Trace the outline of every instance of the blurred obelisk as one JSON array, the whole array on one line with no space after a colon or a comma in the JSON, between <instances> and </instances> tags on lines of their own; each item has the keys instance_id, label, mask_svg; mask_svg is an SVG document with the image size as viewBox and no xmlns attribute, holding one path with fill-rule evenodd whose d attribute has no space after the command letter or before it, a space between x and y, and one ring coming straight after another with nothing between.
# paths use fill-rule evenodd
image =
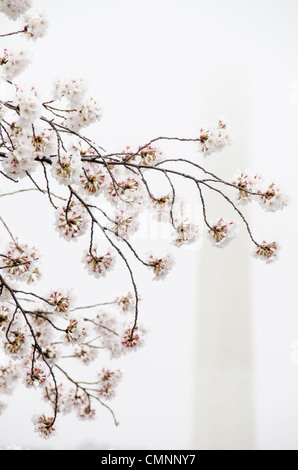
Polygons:
<instances>
[{"instance_id":1,"label":"blurred obelisk","mask_svg":"<svg viewBox=\"0 0 298 470\"><path fill-rule=\"evenodd\" d=\"M211 247L209 241L205 240L200 254L199 263L200 281L198 289L198 312L196 330L196 352L195 411L194 419L195 433L194 449L236 450L254 449L253 387L253 354L252 317L250 297L250 254L252 247L245 226L237 214L224 199L204 189L208 219L213 220L220 216L225 216L239 223L241 229L237 239L231 241L230 245L222 249ZM207 76L201 113L204 122L212 123L219 112L223 113L230 123L234 136L233 144L224 150L222 154L211 155L204 166L225 179L231 177L238 168L245 169L249 166L250 119L249 92L249 79L246 74L245 65L236 63L224 63L213 68L211 75ZM219 189L226 189L219 183L215 186ZM248 215L248 208L243 211Z\"/></svg>"}]
</instances>

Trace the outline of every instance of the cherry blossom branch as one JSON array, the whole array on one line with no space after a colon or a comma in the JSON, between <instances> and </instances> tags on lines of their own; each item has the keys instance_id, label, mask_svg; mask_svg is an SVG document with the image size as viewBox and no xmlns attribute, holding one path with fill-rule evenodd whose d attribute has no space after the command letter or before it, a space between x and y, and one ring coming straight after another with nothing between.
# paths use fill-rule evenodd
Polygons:
<instances>
[{"instance_id":1,"label":"cherry blossom branch","mask_svg":"<svg viewBox=\"0 0 298 470\"><path fill-rule=\"evenodd\" d=\"M87 240L81 263L90 275L98 279L112 271L115 260L121 258L133 291L110 302L87 302L86 306L77 305L71 287L51 287L42 296L34 287L28 291L19 285L23 283L35 286L41 275L39 250L14 236L4 220L0 217L8 241L7 246L1 246L0 287L0 341L9 363L0 369L0 391L9 392L20 376L27 388L38 386L45 400L53 407L53 416L40 415L34 421L36 431L43 437L48 437L55 432L55 423L58 415L75 409L80 418L93 418L95 411L92 406L96 401L107 408L118 423L112 410L104 401L113 398L121 372L94 365L95 379L88 381L75 381L61 363L64 359L81 361L83 365L95 361L100 351L107 351L113 360L142 346L147 333L142 323L139 309L140 295L132 261L136 261L151 272L154 280L164 279L173 267L174 259L172 252L161 256L150 252L146 259L139 254L129 236L138 232L141 212L147 211L154 221L168 223L172 233L171 244L174 250L206 236L214 247L222 248L236 236L239 225L223 216L211 222L207 217L208 206L204 191L212 191L226 202L243 224L254 246L254 256L268 263L277 260L279 247L276 241L266 239L257 243L241 206L255 200L265 211L273 212L287 207L289 200L278 184L250 171L238 171L226 181L205 168L200 159L221 151L231 144L229 125L221 119L214 125L201 130L192 138L158 136L133 149L128 146L120 151L109 153L100 145L89 138L84 130L101 119L101 110L94 98L88 96L86 82L81 79L56 80L47 99L42 99L36 88L17 84L15 79L27 66L29 61L26 49L12 50L7 47L0 52L0 86L8 84L6 100L0 100L0 173L3 177L0 198L33 190L47 196L49 207L55 218L55 227L63 241L71 242L87 233ZM17 31L0 35L3 38L18 35L33 41L45 35L47 22L44 16L27 13L32 0L15 0L13 9L10 0L3 0L0 4L0 11L13 20L21 19L22 24ZM181 180L195 188L196 201L201 207L202 228L185 215L182 196L178 186ZM196 155L186 158L169 158L163 155L162 145L168 142L193 146ZM108 252L102 252L102 245L97 246L98 231L108 245ZM15 214L16 223L23 203L21 199ZM152 187L160 175L161 181L156 190ZM11 191L10 183L18 184L17 190ZM58 384L56 374L61 376L63 381ZM125 315L129 313L133 316L128 322ZM60 260L56 269L60 269L64 259ZM34 188L21 186L30 183Z\"/></svg>"},{"instance_id":2,"label":"cherry blossom branch","mask_svg":"<svg viewBox=\"0 0 298 470\"><path fill-rule=\"evenodd\" d=\"M77 388L77 389L81 390L85 393L89 400L92 398L96 400L109 411L112 415L115 425L118 426L119 424L112 409L105 403L98 398L97 396L90 394L87 388L83 387L83 382L78 382L71 378L60 366L56 364L55 367L63 373L68 380L74 384Z\"/></svg>"}]
</instances>

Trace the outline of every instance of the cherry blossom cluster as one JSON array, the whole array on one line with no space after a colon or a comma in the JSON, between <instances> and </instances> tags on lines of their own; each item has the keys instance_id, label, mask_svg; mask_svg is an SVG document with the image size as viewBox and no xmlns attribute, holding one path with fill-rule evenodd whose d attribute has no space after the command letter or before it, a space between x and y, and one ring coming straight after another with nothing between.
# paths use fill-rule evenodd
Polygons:
<instances>
[{"instance_id":1,"label":"cherry blossom cluster","mask_svg":"<svg viewBox=\"0 0 298 470\"><path fill-rule=\"evenodd\" d=\"M190 221L190 220L186 218L181 221L180 220L176 221L175 231L173 233L174 238L173 243L177 246L181 246L184 244L189 244L197 240L200 236L200 230L198 226Z\"/></svg>"},{"instance_id":2,"label":"cherry blossom cluster","mask_svg":"<svg viewBox=\"0 0 298 470\"><path fill-rule=\"evenodd\" d=\"M243 205L248 203L249 201L256 200L265 211L275 212L284 208L289 204L289 196L285 194L281 187L274 182L268 182L261 174L252 174L252 172L248 170L238 170L237 172L231 180L232 184L239 189L237 197L237 202Z\"/></svg>"},{"instance_id":3,"label":"cherry blossom cluster","mask_svg":"<svg viewBox=\"0 0 298 470\"><path fill-rule=\"evenodd\" d=\"M144 146L139 146L136 152L133 151L130 146L127 146L122 156L122 160L128 162L128 161L140 163L138 164L143 165L150 165L158 163L162 160L162 154L161 150L149 144Z\"/></svg>"},{"instance_id":4,"label":"cherry blossom cluster","mask_svg":"<svg viewBox=\"0 0 298 470\"><path fill-rule=\"evenodd\" d=\"M161 257L156 257L151 254L149 257L148 263L152 270L154 274L154 279L163 279L169 272L172 268L174 264L174 258L171 254L167 254L166 256L159 258Z\"/></svg>"},{"instance_id":5,"label":"cherry blossom cluster","mask_svg":"<svg viewBox=\"0 0 298 470\"><path fill-rule=\"evenodd\" d=\"M200 151L206 156L212 154L210 153L218 152L224 149L227 145L231 144L231 135L229 131L228 126L225 120L220 119L217 124L217 125L209 127L205 129L201 128L200 131L199 141L200 147Z\"/></svg>"},{"instance_id":6,"label":"cherry blossom cluster","mask_svg":"<svg viewBox=\"0 0 298 470\"><path fill-rule=\"evenodd\" d=\"M278 254L280 249L279 244L275 241L273 241L263 240L261 244L254 249L253 256L256 258L265 260L266 263L270 263L278 259Z\"/></svg>"},{"instance_id":7,"label":"cherry blossom cluster","mask_svg":"<svg viewBox=\"0 0 298 470\"><path fill-rule=\"evenodd\" d=\"M107 399L110 399L114 397L115 393L115 388L117 385L120 379L122 374L120 370L112 371L108 369L103 368L99 373L98 376L100 386L99 389L99 395Z\"/></svg>"},{"instance_id":8,"label":"cherry blossom cluster","mask_svg":"<svg viewBox=\"0 0 298 470\"><path fill-rule=\"evenodd\" d=\"M5 358L0 365L0 393L11 393L19 381L27 388L40 390L47 411L43 410L33 418L34 427L41 437L48 438L57 430L57 416L72 412L80 419L95 419L98 404L109 410L117 424L115 414L106 402L114 397L122 374L120 370L103 364L104 352L112 362L146 344L147 329L142 323L139 306L141 298L133 267L136 262L156 281L167 279L175 265L175 251L195 242L204 236L214 247L223 248L233 240L243 224L253 245L253 256L268 263L278 260L279 242L266 237L260 241L256 241L241 206L255 200L266 213L281 210L289 204L289 198L278 184L248 170L239 170L226 181L207 170L201 164L200 159L229 146L232 140L229 124L223 119L198 131L194 138L158 137L132 148L128 145L118 152L109 153L85 134L85 129L101 120L101 109L96 100L88 94L88 85L85 79L78 77L54 81L46 102L42 99L36 87L19 85L14 82L30 63L28 52L22 48L13 50L6 46L0 53L0 85L7 88L7 98L0 98L0 168L1 194L7 186L9 195L25 191L36 191L36 195L47 199L55 228L62 244L80 241L84 246L80 255L82 270L99 282L104 277L112 276L117 262L125 267L131 287L129 292L115 293L114 299L100 299L96 305L81 305L79 294L74 295L71 286L53 286L41 294L38 282L43 273L41 252L28 242L20 241L0 215L0 342ZM43 14L31 12L31 0L0 0L0 11L11 20L21 22L15 31L0 36L17 35L35 40L43 37L47 29L47 21ZM149 245L149 239L144 242L145 255L134 246L134 240L138 235L144 215L155 223L169 225L169 252L157 254ZM177 177L196 187L200 222L195 222L181 210L184 198L176 184ZM222 215L209 221L206 192L215 191L235 213L235 221ZM166 155L162 145L170 140L180 145L186 141L194 146L195 157L177 159ZM84 365L92 365L93 377L88 381L72 376L67 365L76 361ZM155 176L162 178L157 194L152 182ZM0 414L6 405L0 402Z\"/></svg>"},{"instance_id":9,"label":"cherry blossom cluster","mask_svg":"<svg viewBox=\"0 0 298 470\"><path fill-rule=\"evenodd\" d=\"M53 84L53 99L45 105L47 108L55 113L56 117L60 117L60 122L69 129L76 131L100 120L101 118L101 110L97 103L93 97L86 96L87 84L84 79L79 78L63 81L59 80ZM53 103L56 102L64 104L65 108L61 109L54 108Z\"/></svg>"},{"instance_id":10,"label":"cherry blossom cluster","mask_svg":"<svg viewBox=\"0 0 298 470\"><path fill-rule=\"evenodd\" d=\"M85 266L89 273L96 277L105 276L107 272L113 268L115 261L115 259L109 251L105 253L99 254L97 248L92 248L91 252L87 252L84 259Z\"/></svg>"},{"instance_id":11,"label":"cherry blossom cluster","mask_svg":"<svg viewBox=\"0 0 298 470\"><path fill-rule=\"evenodd\" d=\"M58 232L61 237L67 240L71 240L72 239L77 240L77 237L83 235L86 231L88 227L88 219L86 215L86 211L84 206L79 202L72 201L65 206L59 208L56 212L56 227Z\"/></svg>"},{"instance_id":12,"label":"cherry blossom cluster","mask_svg":"<svg viewBox=\"0 0 298 470\"><path fill-rule=\"evenodd\" d=\"M9 50L6 48L0 52L0 75L3 79L8 80L12 80L16 77L29 65L30 61L29 54L22 49L16 50L13 49Z\"/></svg>"},{"instance_id":13,"label":"cherry blossom cluster","mask_svg":"<svg viewBox=\"0 0 298 470\"><path fill-rule=\"evenodd\" d=\"M214 246L218 247L222 247L226 246L228 242L234 238L237 234L238 228L235 222L226 219L221 217L216 221L211 223L210 228L208 231L208 236Z\"/></svg>"},{"instance_id":14,"label":"cherry blossom cluster","mask_svg":"<svg viewBox=\"0 0 298 470\"><path fill-rule=\"evenodd\" d=\"M28 283L32 283L40 277L40 273L38 261L39 256L38 252L34 247L30 247L26 244L19 244L18 239L16 241L10 242L8 247L1 256L2 260L2 266L5 271L6 277L9 277L11 279L15 279L22 280Z\"/></svg>"},{"instance_id":15,"label":"cherry blossom cluster","mask_svg":"<svg viewBox=\"0 0 298 470\"><path fill-rule=\"evenodd\" d=\"M0 0L0 11L6 14L10 19L15 20L19 18L22 15L30 8L32 4L31 0Z\"/></svg>"},{"instance_id":16,"label":"cherry blossom cluster","mask_svg":"<svg viewBox=\"0 0 298 470\"><path fill-rule=\"evenodd\" d=\"M29 11L32 5L31 0L0 0L0 12L3 12L10 19L14 21L20 19L23 27L24 28L13 34L19 34L23 33L29 38L35 40L42 37L46 34L48 26L47 20L42 13L37 13Z\"/></svg>"}]
</instances>

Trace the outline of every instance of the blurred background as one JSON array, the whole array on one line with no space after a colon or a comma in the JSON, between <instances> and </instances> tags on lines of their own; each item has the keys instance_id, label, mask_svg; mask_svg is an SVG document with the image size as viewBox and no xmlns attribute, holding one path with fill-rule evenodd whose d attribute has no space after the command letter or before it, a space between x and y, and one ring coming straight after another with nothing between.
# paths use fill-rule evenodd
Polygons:
<instances>
[{"instance_id":1,"label":"blurred background","mask_svg":"<svg viewBox=\"0 0 298 470\"><path fill-rule=\"evenodd\" d=\"M295 191L298 166L298 113L297 4L295 0L210 1L192 0L91 0L53 1L40 0L34 4L49 17L50 27L48 36L30 45L34 60L32 66L20 78L20 82L36 84L46 99L54 79L66 77L87 77L91 94L102 107L103 119L89 134L108 151L120 151L127 145L140 145L158 136L196 137L201 127L214 124L221 115L228 119L233 135L233 145L205 160L194 146L167 146L167 156L195 157L209 170L226 179L234 175L236 170L249 168L282 185L292 198L291 206L280 213L266 213L254 205L247 207L245 211L256 239L277 236L282 247L279 261L269 266L251 257L252 246L243 225L239 237L223 250L211 249L207 243L177 251L175 268L163 283L152 283L149 275L140 270L138 274L142 289L142 316L151 331L145 346L138 354L132 354L116 362L125 372L112 406L120 423L116 428L107 410L100 410L97 419L91 422L76 421L71 415L59 421L57 436L43 442L33 431L31 415L43 407L38 398L20 387L7 401L10 405L0 418L0 448L13 444L32 449L298 449L298 332L296 250L293 244L297 229L297 203ZM46 201L38 201L31 192L25 196L0 199L0 212L14 232L21 229L19 236L39 246L44 255L45 284L69 281L87 299L113 295L108 277L102 284L95 283L86 276L78 277L72 268L80 258L52 232L53 219ZM157 229L141 233L134 241L139 250L147 250L148 238L152 247L168 249L168 234ZM229 207L213 195L206 193L210 218L232 214ZM193 207L199 206L198 195L188 185L181 188ZM120 268L113 275L126 293L127 281ZM0 16L1 32L10 32L12 23ZM57 270L57 262L62 254L66 261L64 270ZM11 38L10 43L28 45L24 39ZM28 202L20 215L19 209L26 196ZM5 47L7 40L1 39L0 47Z\"/></svg>"}]
</instances>

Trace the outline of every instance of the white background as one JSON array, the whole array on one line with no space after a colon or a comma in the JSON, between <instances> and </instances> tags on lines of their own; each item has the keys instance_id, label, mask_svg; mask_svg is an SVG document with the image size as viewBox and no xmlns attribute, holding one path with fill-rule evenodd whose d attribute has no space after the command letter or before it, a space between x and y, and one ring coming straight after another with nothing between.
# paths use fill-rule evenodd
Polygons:
<instances>
[{"instance_id":1,"label":"white background","mask_svg":"<svg viewBox=\"0 0 298 470\"><path fill-rule=\"evenodd\" d=\"M251 264L253 300L254 350L254 395L256 448L298 449L298 367L293 360L293 342L298 339L296 260L297 205L295 191L297 168L298 90L297 29L297 1L199 1L194 0L124 1L117 0L51 1L39 0L38 4L49 17L50 31L46 38L33 45L34 65L20 80L36 83L46 98L53 79L66 76L87 76L91 92L103 109L103 120L92 133L97 142L110 151L117 151L128 145L138 145L160 135L186 137L196 136L200 127L206 123L212 123L222 114L229 118L238 96L246 95L238 120L230 123L237 132L234 145L245 142L252 168L283 183L293 198L292 206L280 214L265 214L256 209L250 214L256 237L277 234L283 247L279 263L269 266L253 260ZM33 433L30 417L35 409L40 410L40 404L33 403L28 392L20 392L9 399L13 406L1 416L0 447L11 443L32 448L81 448L85 446L100 448L191 449L195 446L193 415L194 405L196 287L200 279L200 252L187 250L178 256L175 271L164 284L151 283L147 274L139 273L144 293L144 318L152 330L145 349L138 354L125 358L126 373L113 406L121 425L115 428L110 416L103 409L94 423L75 422L70 418L60 421L57 437L44 443ZM0 199L1 211L13 229L17 227L14 216L17 212L23 238L27 236L45 252L44 266L51 263L47 273L52 282L65 281L65 272L57 271L51 253L66 255L71 269L73 260L70 248L61 245L56 234L51 239L52 221L47 208L47 201L37 203L28 192L25 208L20 216L19 207L26 199ZM72 276L70 282L78 288L84 286L86 299L94 295L94 289L102 290L105 296L112 293L107 280L99 287L85 277ZM227 149L222 156L227 159L227 177L236 169L229 166ZM37 224L32 214L32 207L40 211ZM1 28L9 28L9 22L0 17ZM195 149L172 150L195 155ZM119 282L125 293L127 285L122 276ZM213 160L205 163L212 170ZM141 237L140 248L147 248ZM241 168L241 149L238 162Z\"/></svg>"}]
</instances>

